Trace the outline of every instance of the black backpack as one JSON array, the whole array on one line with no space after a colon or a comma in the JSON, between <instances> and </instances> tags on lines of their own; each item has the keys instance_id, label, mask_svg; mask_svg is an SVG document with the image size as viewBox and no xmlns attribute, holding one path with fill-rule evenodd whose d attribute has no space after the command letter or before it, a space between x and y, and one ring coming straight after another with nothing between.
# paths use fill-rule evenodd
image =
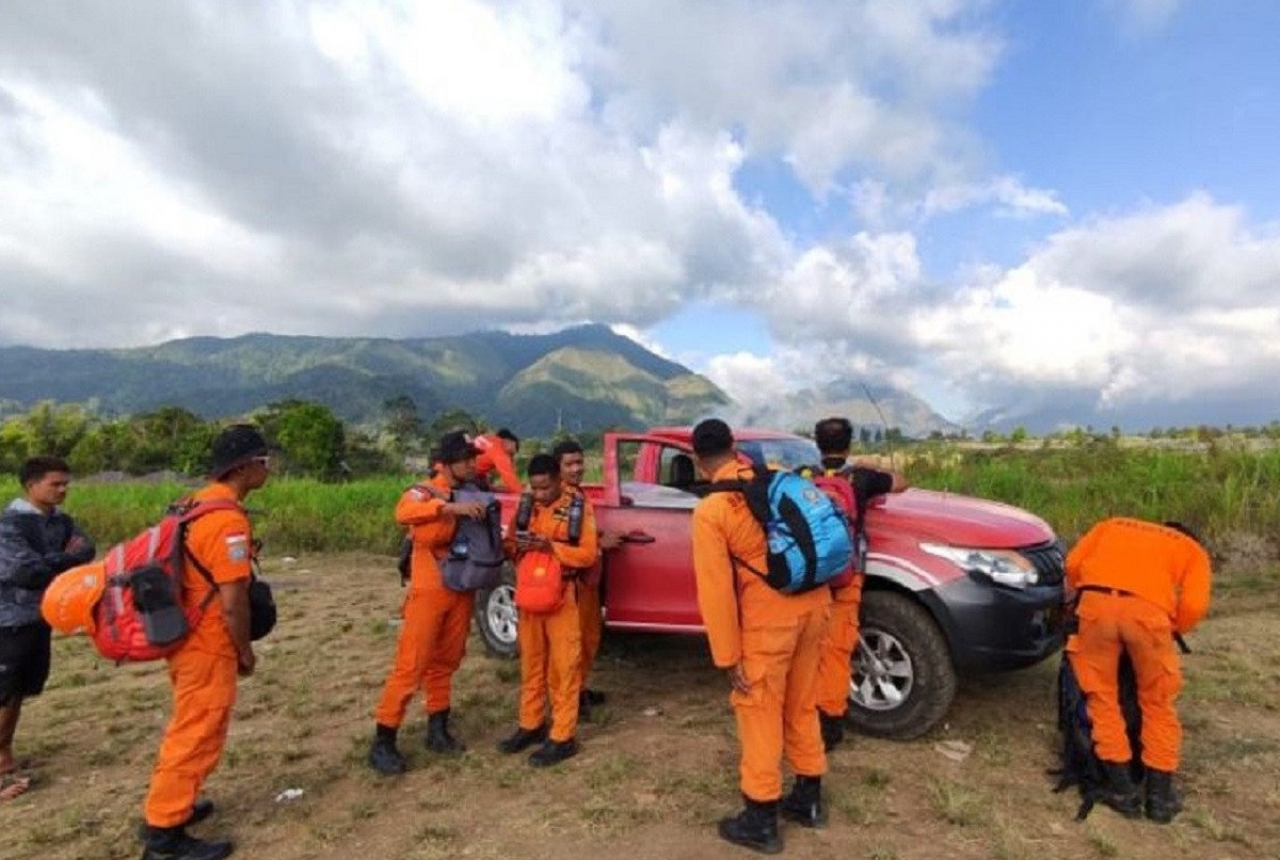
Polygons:
<instances>
[{"instance_id":1,"label":"black backpack","mask_svg":"<svg viewBox=\"0 0 1280 860\"><path fill-rule=\"evenodd\" d=\"M1058 793L1074 785L1078 787L1081 800L1075 819L1084 821L1108 786L1102 762L1095 754L1091 723L1086 708L1086 698L1080 687L1067 655L1063 653L1057 679L1058 709L1058 725L1062 738L1060 767L1049 772L1059 778L1053 790ZM1122 652L1118 673L1119 698L1131 749L1131 778L1136 786L1143 780L1145 769L1141 761L1141 711L1138 703L1136 678L1130 657Z\"/></svg>"}]
</instances>

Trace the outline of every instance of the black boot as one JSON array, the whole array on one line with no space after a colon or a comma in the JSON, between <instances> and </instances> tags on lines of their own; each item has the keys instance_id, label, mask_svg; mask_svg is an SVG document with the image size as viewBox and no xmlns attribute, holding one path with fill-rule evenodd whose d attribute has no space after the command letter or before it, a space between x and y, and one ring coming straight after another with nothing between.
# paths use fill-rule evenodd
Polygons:
<instances>
[{"instance_id":1,"label":"black boot","mask_svg":"<svg viewBox=\"0 0 1280 860\"><path fill-rule=\"evenodd\" d=\"M783 818L809 828L825 827L826 817L821 798L821 777L797 775L791 790L779 803L779 812Z\"/></svg>"},{"instance_id":2,"label":"black boot","mask_svg":"<svg viewBox=\"0 0 1280 860\"><path fill-rule=\"evenodd\" d=\"M544 724L534 729L526 729L519 727L514 733L498 743L497 747L500 752L507 754L518 753L535 744L543 742L547 736L547 726Z\"/></svg>"},{"instance_id":3,"label":"black boot","mask_svg":"<svg viewBox=\"0 0 1280 860\"><path fill-rule=\"evenodd\" d=\"M779 801L760 802L744 797L746 807L736 816L723 819L719 822L718 829L719 835L727 841L766 854L775 854L782 852L783 844L778 832L777 820Z\"/></svg>"},{"instance_id":4,"label":"black boot","mask_svg":"<svg viewBox=\"0 0 1280 860\"><path fill-rule=\"evenodd\" d=\"M1166 771L1161 771L1148 768L1146 775L1146 796L1145 813L1147 818L1161 824L1168 824L1183 808L1182 797L1173 784L1173 773Z\"/></svg>"},{"instance_id":5,"label":"black boot","mask_svg":"<svg viewBox=\"0 0 1280 860\"><path fill-rule=\"evenodd\" d=\"M170 828L146 826L143 840L145 845L141 860L220 860L229 856L235 850L231 841L207 841L186 835L183 825Z\"/></svg>"},{"instance_id":6,"label":"black boot","mask_svg":"<svg viewBox=\"0 0 1280 860\"><path fill-rule=\"evenodd\" d=\"M844 735L844 715L832 716L820 710L819 715L821 730L821 735L825 751L831 751L843 741Z\"/></svg>"},{"instance_id":7,"label":"black boot","mask_svg":"<svg viewBox=\"0 0 1280 860\"><path fill-rule=\"evenodd\" d=\"M367 760L370 766L380 774L390 776L404 773L407 769L407 762L396 746L396 729L378 724L375 737L370 749Z\"/></svg>"},{"instance_id":8,"label":"black boot","mask_svg":"<svg viewBox=\"0 0 1280 860\"><path fill-rule=\"evenodd\" d=\"M185 827L200 823L210 817L216 809L213 802L204 798L195 800L190 816L181 826ZM148 827L143 820L138 826L137 831L139 839L146 840Z\"/></svg>"},{"instance_id":9,"label":"black boot","mask_svg":"<svg viewBox=\"0 0 1280 860\"><path fill-rule=\"evenodd\" d=\"M529 764L535 767L545 767L552 766L576 755L579 751L579 747L575 738L570 738L564 741L547 740L541 747L530 755Z\"/></svg>"},{"instance_id":10,"label":"black boot","mask_svg":"<svg viewBox=\"0 0 1280 860\"><path fill-rule=\"evenodd\" d=\"M1107 784L1102 789L1101 802L1128 818L1138 818L1142 816L1142 800L1131 778L1129 762L1117 763L1103 761Z\"/></svg>"},{"instance_id":11,"label":"black boot","mask_svg":"<svg viewBox=\"0 0 1280 860\"><path fill-rule=\"evenodd\" d=\"M429 714L428 719L427 733L424 742L426 747L433 752L445 754L459 754L465 751L466 746L453 737L449 730L450 708L445 710Z\"/></svg>"}]
</instances>

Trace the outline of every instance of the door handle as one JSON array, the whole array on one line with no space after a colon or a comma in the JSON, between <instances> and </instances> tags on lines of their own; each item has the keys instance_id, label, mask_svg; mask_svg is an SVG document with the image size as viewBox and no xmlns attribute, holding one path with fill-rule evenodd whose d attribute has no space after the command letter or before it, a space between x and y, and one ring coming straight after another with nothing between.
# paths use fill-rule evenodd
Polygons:
<instances>
[{"instance_id":1,"label":"door handle","mask_svg":"<svg viewBox=\"0 0 1280 860\"><path fill-rule=\"evenodd\" d=\"M634 530L621 536L621 541L625 543L629 543L646 544L655 542L657 538L640 530Z\"/></svg>"}]
</instances>

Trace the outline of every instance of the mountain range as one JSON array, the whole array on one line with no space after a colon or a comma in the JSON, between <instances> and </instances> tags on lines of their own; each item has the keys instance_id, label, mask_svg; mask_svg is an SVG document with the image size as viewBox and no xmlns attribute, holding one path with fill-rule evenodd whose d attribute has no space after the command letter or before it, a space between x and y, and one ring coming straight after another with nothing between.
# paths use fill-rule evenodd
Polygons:
<instances>
[{"instance_id":1,"label":"mountain range","mask_svg":"<svg viewBox=\"0 0 1280 860\"><path fill-rule=\"evenodd\" d=\"M26 410L41 400L80 403L108 416L145 412L164 406L182 406L207 419L237 416L273 401L294 398L321 401L348 423L377 424L389 399L411 396L425 421L446 409L461 408L493 425L508 425L523 435L544 436L556 432L688 423L711 414L727 414L740 423L784 429L804 428L824 415L845 414L859 425L897 427L911 437L958 429L910 394L890 388L871 389L878 411L857 383L835 383L822 389L798 392L764 409L741 410L713 382L601 325L584 325L549 334L519 335L495 331L423 339L339 338L250 334L232 338L194 337L141 348L54 350L18 346L0 347L0 416Z\"/></svg>"}]
</instances>

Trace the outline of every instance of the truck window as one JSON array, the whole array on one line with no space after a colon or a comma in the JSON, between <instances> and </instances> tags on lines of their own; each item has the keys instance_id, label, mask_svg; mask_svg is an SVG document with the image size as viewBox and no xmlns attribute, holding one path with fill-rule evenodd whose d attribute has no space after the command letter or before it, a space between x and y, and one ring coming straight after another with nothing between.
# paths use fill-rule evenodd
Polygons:
<instances>
[{"instance_id":1,"label":"truck window","mask_svg":"<svg viewBox=\"0 0 1280 860\"><path fill-rule=\"evenodd\" d=\"M624 505L639 507L670 508L692 508L698 500L691 490L698 479L691 454L673 446L657 445L652 442L623 441L618 442L619 486ZM651 479L647 472L656 466L656 480ZM640 475L641 467L647 465L646 474Z\"/></svg>"}]
</instances>

